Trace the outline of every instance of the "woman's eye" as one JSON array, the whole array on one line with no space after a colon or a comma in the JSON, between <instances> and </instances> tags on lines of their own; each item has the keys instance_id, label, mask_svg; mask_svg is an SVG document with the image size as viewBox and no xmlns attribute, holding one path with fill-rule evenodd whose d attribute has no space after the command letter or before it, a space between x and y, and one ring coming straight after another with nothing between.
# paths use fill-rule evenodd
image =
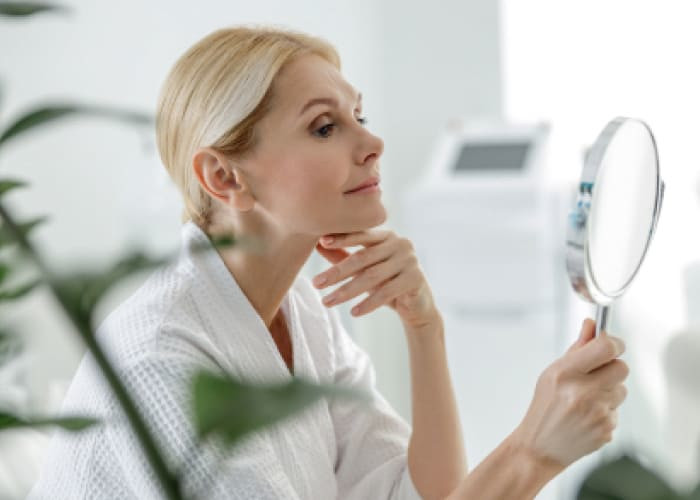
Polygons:
<instances>
[{"instance_id":1,"label":"woman's eye","mask_svg":"<svg viewBox=\"0 0 700 500\"><path fill-rule=\"evenodd\" d=\"M326 138L330 136L332 130L336 125L333 123L329 123L319 128L314 131L314 135L319 137ZM364 126L367 124L367 117L356 117L357 122Z\"/></svg>"},{"instance_id":2,"label":"woman's eye","mask_svg":"<svg viewBox=\"0 0 700 500\"><path fill-rule=\"evenodd\" d=\"M328 137L330 134L331 129L336 125L332 123L330 123L321 127L314 132L316 136L323 137Z\"/></svg>"}]
</instances>

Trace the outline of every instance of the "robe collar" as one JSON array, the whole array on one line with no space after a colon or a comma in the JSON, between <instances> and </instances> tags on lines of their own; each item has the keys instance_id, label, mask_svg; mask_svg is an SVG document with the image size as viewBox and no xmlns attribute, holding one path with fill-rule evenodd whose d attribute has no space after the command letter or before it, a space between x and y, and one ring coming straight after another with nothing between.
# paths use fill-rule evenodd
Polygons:
<instances>
[{"instance_id":1,"label":"robe collar","mask_svg":"<svg viewBox=\"0 0 700 500\"><path fill-rule=\"evenodd\" d=\"M194 283L193 294L208 325L206 333L220 352L223 359L218 360L226 371L252 382L277 382L288 381L292 376L263 320L246 296L212 244L207 234L194 221L187 221L181 228L181 249L179 259L180 267L190 273ZM298 278L284 297L281 306L291 336L294 376L304 375L305 370L301 348L297 300L295 296Z\"/></svg>"}]
</instances>

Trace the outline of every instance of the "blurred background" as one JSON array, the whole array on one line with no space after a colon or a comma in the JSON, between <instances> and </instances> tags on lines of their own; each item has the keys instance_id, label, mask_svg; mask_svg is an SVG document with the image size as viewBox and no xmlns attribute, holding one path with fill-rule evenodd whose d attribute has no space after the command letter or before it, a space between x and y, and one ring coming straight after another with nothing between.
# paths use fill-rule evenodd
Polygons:
<instances>
[{"instance_id":1,"label":"blurred background","mask_svg":"<svg viewBox=\"0 0 700 500\"><path fill-rule=\"evenodd\" d=\"M620 115L644 119L655 133L666 190L664 209L652 247L634 284L613 309L609 331L627 341L628 392L613 443L573 465L541 492L539 499L571 499L584 473L599 461L627 450L681 490L697 483L700 470L700 245L697 228L699 155L694 116L700 113L700 67L695 63L700 42L700 4L691 0L623 1L484 0L429 2L388 0L294 1L115 2L66 0L71 13L0 22L0 126L40 102L65 101L107 105L153 113L161 83L179 54L214 29L240 23L276 24L322 36L338 47L346 79L362 92L369 127L386 141L381 164L383 199L390 215L385 226L412 239L446 321L449 359L462 420L470 467L475 467L517 425L527 409L538 375L574 341L585 317L594 317L594 309L575 295L568 281L564 260L565 228L586 151L608 120ZM110 263L135 246L159 255L178 249L181 202L158 157L151 129L119 126L102 120L74 119L13 142L0 157L2 174L27 180L32 187L12 194L7 203L19 218L47 214L52 219L34 234L35 242L55 269ZM23 333L24 353L0 368L0 404L32 413L55 412L85 349L48 293L38 290L4 311L2 321ZM347 314L353 303L339 306L347 329L374 360L379 389L406 420L411 420L408 356L399 319L386 307L358 320ZM38 473L49 434L36 431L0 432L0 498L23 498ZM142 283L145 273L121 284L100 307L102 318ZM328 266L319 256L312 256L304 270L310 277Z\"/></svg>"}]
</instances>

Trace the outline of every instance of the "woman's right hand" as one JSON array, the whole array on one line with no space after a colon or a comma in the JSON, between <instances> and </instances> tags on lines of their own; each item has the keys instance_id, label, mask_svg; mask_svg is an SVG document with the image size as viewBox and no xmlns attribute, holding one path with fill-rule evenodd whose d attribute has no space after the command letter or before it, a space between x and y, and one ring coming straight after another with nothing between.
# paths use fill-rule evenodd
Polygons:
<instances>
[{"instance_id":1,"label":"woman's right hand","mask_svg":"<svg viewBox=\"0 0 700 500\"><path fill-rule=\"evenodd\" d=\"M578 459L596 450L612 439L612 435L617 423L617 408L625 399L627 391L623 383L630 370L624 361L617 359L624 351L624 343L618 338L603 333L594 339L595 323L591 318L585 320L579 338L564 355L549 366L539 377L532 402L523 420L511 437L541 464L562 470Z\"/></svg>"}]
</instances>

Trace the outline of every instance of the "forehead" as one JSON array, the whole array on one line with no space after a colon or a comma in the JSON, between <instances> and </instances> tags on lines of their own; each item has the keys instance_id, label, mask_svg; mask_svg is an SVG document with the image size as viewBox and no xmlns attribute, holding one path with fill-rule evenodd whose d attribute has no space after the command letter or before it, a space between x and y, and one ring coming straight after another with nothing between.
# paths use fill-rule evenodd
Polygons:
<instances>
[{"instance_id":1,"label":"forehead","mask_svg":"<svg viewBox=\"0 0 700 500\"><path fill-rule=\"evenodd\" d=\"M297 113L308 100L320 97L334 97L342 102L348 99L354 106L357 95L357 91L343 77L336 67L318 55L303 55L289 62L278 74L273 84L273 101L276 106L287 108L298 108Z\"/></svg>"}]
</instances>

